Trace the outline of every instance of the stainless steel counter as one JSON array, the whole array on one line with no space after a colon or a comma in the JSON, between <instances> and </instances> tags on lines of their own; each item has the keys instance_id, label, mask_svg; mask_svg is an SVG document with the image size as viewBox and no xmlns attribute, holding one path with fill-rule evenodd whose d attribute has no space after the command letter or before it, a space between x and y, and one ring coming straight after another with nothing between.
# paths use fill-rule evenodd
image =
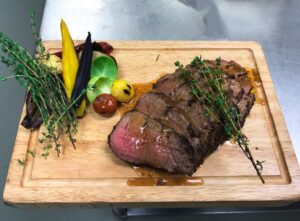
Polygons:
<instances>
[{"instance_id":1,"label":"stainless steel counter","mask_svg":"<svg viewBox=\"0 0 300 221\"><path fill-rule=\"evenodd\" d=\"M300 160L300 114L298 114L300 107L300 102L298 97L300 80L300 74L298 74L298 68L300 64L300 24L299 15L300 1L292 0L259 1L231 0L208 1L186 0L140 0L136 1L124 0L87 0L83 1L77 0L62 1L58 0L47 0L41 30L42 39L47 40L60 39L59 23L61 18L65 18L74 39L84 39L88 30L92 33L94 39L149 40L246 40L257 41L262 44L288 128L299 162Z\"/></svg>"}]
</instances>

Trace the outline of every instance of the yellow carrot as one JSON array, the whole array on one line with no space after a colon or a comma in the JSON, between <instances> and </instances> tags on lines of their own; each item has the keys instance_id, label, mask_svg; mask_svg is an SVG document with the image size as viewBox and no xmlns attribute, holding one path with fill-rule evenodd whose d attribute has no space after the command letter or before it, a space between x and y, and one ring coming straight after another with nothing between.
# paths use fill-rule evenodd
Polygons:
<instances>
[{"instance_id":1,"label":"yellow carrot","mask_svg":"<svg viewBox=\"0 0 300 221\"><path fill-rule=\"evenodd\" d=\"M86 107L87 103L86 105L86 99L83 99L80 106L76 111L76 116L79 117L83 117L85 112Z\"/></svg>"},{"instance_id":2,"label":"yellow carrot","mask_svg":"<svg viewBox=\"0 0 300 221\"><path fill-rule=\"evenodd\" d=\"M66 93L68 98L71 99L72 93L74 86L78 69L79 65L79 64L73 41L70 35L68 28L63 20L61 20L60 26L61 30L62 40L62 65L63 75L62 73L64 84L66 89Z\"/></svg>"}]
</instances>

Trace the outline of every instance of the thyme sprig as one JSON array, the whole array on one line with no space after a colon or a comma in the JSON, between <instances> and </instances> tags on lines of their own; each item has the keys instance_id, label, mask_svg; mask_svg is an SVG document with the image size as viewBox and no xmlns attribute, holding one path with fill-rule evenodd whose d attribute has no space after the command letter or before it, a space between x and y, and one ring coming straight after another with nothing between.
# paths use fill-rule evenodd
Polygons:
<instances>
[{"instance_id":1,"label":"thyme sprig","mask_svg":"<svg viewBox=\"0 0 300 221\"><path fill-rule=\"evenodd\" d=\"M190 65L191 68L197 68L199 76L201 74L204 80L204 83L197 80L189 77L191 72L183 67L183 66L178 60L175 64L181 72L179 76L185 78L189 79L192 93L202 105L204 107L205 115L211 117L219 123L223 125L226 135L228 139L234 139L243 152L246 156L251 162L258 176L263 183L265 183L261 173L263 168L262 161L254 160L253 156L250 150L250 142L246 136L241 132L240 115L238 108L231 104L228 99L223 88L224 78L224 74L220 67L221 67L221 58L217 58L215 61L216 65L211 67L210 68L202 58L197 56L193 60Z\"/></svg>"},{"instance_id":2,"label":"thyme sprig","mask_svg":"<svg viewBox=\"0 0 300 221\"><path fill-rule=\"evenodd\" d=\"M4 34L0 32L0 46L3 53L0 61L8 67L12 67L14 74L6 77L1 77L2 82L10 78L15 78L32 96L34 102L37 106L45 126L45 130L42 134L42 138L39 139L40 143L45 143L43 156L47 157L52 146L51 146L50 141L54 141L55 149L59 157L61 150L60 136L64 133L69 139L75 148L75 142L74 135L76 134L78 121L77 120L75 111L73 107L74 102L70 103L66 96L64 85L62 81L57 74L57 70L53 68L50 68L43 64L43 60L49 60L49 54L46 50L38 33L35 27L34 18L34 13L32 13L30 17L30 23L35 40L36 48L36 56L34 57L25 49L16 42L10 39Z\"/></svg>"}]
</instances>

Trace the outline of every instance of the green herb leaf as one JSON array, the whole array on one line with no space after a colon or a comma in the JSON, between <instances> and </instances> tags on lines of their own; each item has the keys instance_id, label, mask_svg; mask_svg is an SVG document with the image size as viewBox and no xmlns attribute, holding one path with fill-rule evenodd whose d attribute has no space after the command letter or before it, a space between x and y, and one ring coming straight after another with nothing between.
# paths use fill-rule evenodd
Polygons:
<instances>
[{"instance_id":1,"label":"green herb leaf","mask_svg":"<svg viewBox=\"0 0 300 221\"><path fill-rule=\"evenodd\" d=\"M46 160L49 155L49 152L44 152L46 153L42 153L41 156L45 158Z\"/></svg>"},{"instance_id":2,"label":"green herb leaf","mask_svg":"<svg viewBox=\"0 0 300 221\"><path fill-rule=\"evenodd\" d=\"M20 159L18 159L18 162L20 166L25 166L25 161Z\"/></svg>"},{"instance_id":3,"label":"green herb leaf","mask_svg":"<svg viewBox=\"0 0 300 221\"><path fill-rule=\"evenodd\" d=\"M27 150L27 153L31 155L33 157L35 157L35 153L33 151Z\"/></svg>"}]
</instances>

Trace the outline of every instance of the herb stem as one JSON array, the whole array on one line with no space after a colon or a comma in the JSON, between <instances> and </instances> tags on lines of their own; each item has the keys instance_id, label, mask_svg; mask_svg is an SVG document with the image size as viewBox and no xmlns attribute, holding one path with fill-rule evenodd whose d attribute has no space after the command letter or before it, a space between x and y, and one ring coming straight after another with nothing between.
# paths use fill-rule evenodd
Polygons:
<instances>
[{"instance_id":1,"label":"herb stem","mask_svg":"<svg viewBox=\"0 0 300 221\"><path fill-rule=\"evenodd\" d=\"M194 58L190 65L193 68L197 68L199 73L204 81L199 81L195 79L190 80L191 87L192 93L202 105L206 112L211 116L219 123L223 126L226 134L228 138L234 138L241 149L246 156L251 162L256 172L262 183L265 183L261 173L262 169L262 162L259 161L255 162L255 161L249 147L250 146L248 138L241 132L241 126L240 121L239 114L235 106L230 104L228 100L222 87L223 80L223 76L222 71L220 67L221 63L221 58L216 59L216 67L208 67L205 61L200 57ZM179 76L189 78L191 74L187 76L188 71L184 69L182 64L178 61L175 64L181 72Z\"/></svg>"},{"instance_id":2,"label":"herb stem","mask_svg":"<svg viewBox=\"0 0 300 221\"><path fill-rule=\"evenodd\" d=\"M34 13L30 17L31 21L30 23L36 46L36 57L31 56L29 52L22 47L16 42L8 38L7 36L0 32L0 47L3 53L0 60L7 66L13 67L14 75L0 78L3 81L12 78L16 78L20 85L26 88L29 93L31 94L33 102L36 105L45 126L45 132L42 133L43 137L39 139L41 142L48 140L54 142L56 150L59 156L60 150L60 135L63 133L68 136L74 147L75 140L73 137L77 130L77 126L78 122L76 116L74 102L70 103L66 96L65 88L61 80L57 75L57 69L44 65L43 62L49 60L49 54L42 43L40 36L35 27L34 20ZM44 158L48 156L50 147L51 145L43 149L48 152L43 153Z\"/></svg>"}]
</instances>

